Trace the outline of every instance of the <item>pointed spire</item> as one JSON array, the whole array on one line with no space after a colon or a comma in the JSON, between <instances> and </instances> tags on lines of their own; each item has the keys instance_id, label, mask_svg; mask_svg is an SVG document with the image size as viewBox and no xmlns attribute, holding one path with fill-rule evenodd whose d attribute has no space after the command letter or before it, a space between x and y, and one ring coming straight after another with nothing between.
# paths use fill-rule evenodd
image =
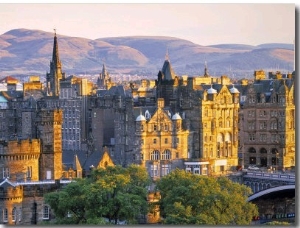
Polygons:
<instances>
[{"instance_id":1,"label":"pointed spire","mask_svg":"<svg viewBox=\"0 0 300 228\"><path fill-rule=\"evenodd\" d=\"M60 90L60 80L65 80L65 73L62 72L62 65L60 59L59 60L58 44L56 32L56 29L54 29L54 40L52 57L52 61L50 61L50 73L47 73L47 78L46 76L47 84L47 95L50 96L59 96Z\"/></svg>"},{"instance_id":2,"label":"pointed spire","mask_svg":"<svg viewBox=\"0 0 300 228\"><path fill-rule=\"evenodd\" d=\"M106 75L107 74L105 64L103 62L102 75L103 79Z\"/></svg>"},{"instance_id":3,"label":"pointed spire","mask_svg":"<svg viewBox=\"0 0 300 228\"><path fill-rule=\"evenodd\" d=\"M54 29L54 39L53 52L52 61L55 65L56 67L59 66L59 61L60 63L59 59L58 46L58 45L56 33L56 29Z\"/></svg>"},{"instance_id":4,"label":"pointed spire","mask_svg":"<svg viewBox=\"0 0 300 228\"><path fill-rule=\"evenodd\" d=\"M204 72L204 76L209 76L207 65L207 62L205 60L205 67Z\"/></svg>"},{"instance_id":5,"label":"pointed spire","mask_svg":"<svg viewBox=\"0 0 300 228\"><path fill-rule=\"evenodd\" d=\"M165 60L169 61L169 56L168 49L167 47L165 58Z\"/></svg>"}]
</instances>

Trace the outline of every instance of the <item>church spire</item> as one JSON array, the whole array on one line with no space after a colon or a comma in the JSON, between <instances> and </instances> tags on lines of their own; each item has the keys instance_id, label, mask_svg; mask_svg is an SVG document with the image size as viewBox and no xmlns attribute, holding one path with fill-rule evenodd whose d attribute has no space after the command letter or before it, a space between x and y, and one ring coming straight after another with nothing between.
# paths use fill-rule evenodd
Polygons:
<instances>
[{"instance_id":1,"label":"church spire","mask_svg":"<svg viewBox=\"0 0 300 228\"><path fill-rule=\"evenodd\" d=\"M205 60L205 67L204 72L204 76L209 76L207 65L207 62Z\"/></svg>"},{"instance_id":2,"label":"church spire","mask_svg":"<svg viewBox=\"0 0 300 228\"><path fill-rule=\"evenodd\" d=\"M56 33L56 29L54 29L54 41L53 48L52 61L57 69L58 66L60 66L59 55L58 49L58 45Z\"/></svg>"},{"instance_id":3,"label":"church spire","mask_svg":"<svg viewBox=\"0 0 300 228\"><path fill-rule=\"evenodd\" d=\"M165 58L165 60L169 61L169 56L168 49L167 47Z\"/></svg>"},{"instance_id":4,"label":"church spire","mask_svg":"<svg viewBox=\"0 0 300 228\"><path fill-rule=\"evenodd\" d=\"M47 94L50 96L59 96L60 90L60 80L63 79L64 81L65 77L65 73L62 73L62 66L61 62L59 58L58 45L57 37L56 33L56 29L54 29L54 40L53 47L52 60L50 63L50 73L47 73Z\"/></svg>"}]
</instances>

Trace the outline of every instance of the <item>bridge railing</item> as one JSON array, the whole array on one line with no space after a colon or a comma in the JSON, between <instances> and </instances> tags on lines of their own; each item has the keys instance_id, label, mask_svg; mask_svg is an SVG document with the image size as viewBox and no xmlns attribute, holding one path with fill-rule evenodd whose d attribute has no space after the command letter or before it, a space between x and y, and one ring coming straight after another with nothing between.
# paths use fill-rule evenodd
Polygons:
<instances>
[{"instance_id":1,"label":"bridge railing","mask_svg":"<svg viewBox=\"0 0 300 228\"><path fill-rule=\"evenodd\" d=\"M295 181L295 174L278 173L273 173L257 172L251 172L247 171L246 175L248 176L259 177L270 179L281 179L286 180Z\"/></svg>"}]
</instances>

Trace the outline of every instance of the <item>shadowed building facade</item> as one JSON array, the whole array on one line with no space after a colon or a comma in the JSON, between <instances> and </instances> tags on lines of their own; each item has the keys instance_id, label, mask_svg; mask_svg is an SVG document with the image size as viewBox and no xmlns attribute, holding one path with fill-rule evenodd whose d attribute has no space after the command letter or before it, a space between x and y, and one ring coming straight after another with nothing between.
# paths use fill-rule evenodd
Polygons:
<instances>
[{"instance_id":1,"label":"shadowed building facade","mask_svg":"<svg viewBox=\"0 0 300 228\"><path fill-rule=\"evenodd\" d=\"M269 73L268 79L263 71L254 71L254 81L245 85L241 85L241 89L244 91L241 98L241 110L239 119L240 131L240 149L241 165L256 165L267 168L278 169L293 169L295 166L295 124L296 120L295 111L295 100L294 75L290 74L284 75L279 72L273 73Z\"/></svg>"}]
</instances>

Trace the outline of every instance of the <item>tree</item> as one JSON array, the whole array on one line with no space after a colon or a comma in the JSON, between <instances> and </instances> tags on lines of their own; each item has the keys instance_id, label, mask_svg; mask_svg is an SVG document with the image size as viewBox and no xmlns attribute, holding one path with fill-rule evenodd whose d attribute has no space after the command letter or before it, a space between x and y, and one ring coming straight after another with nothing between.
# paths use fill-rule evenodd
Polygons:
<instances>
[{"instance_id":1,"label":"tree","mask_svg":"<svg viewBox=\"0 0 300 228\"><path fill-rule=\"evenodd\" d=\"M51 207L54 211L57 218L57 223L64 224L104 224L104 217L111 223L117 224L118 221L125 220L131 223L137 223L138 216L142 214L146 214L148 210L147 195L147 187L151 181L145 168L135 165L131 165L125 169L120 166L110 166L105 169L101 168L94 170L89 178L79 179L69 184L58 192L49 193L45 196L45 200Z\"/></svg>"},{"instance_id":2,"label":"tree","mask_svg":"<svg viewBox=\"0 0 300 228\"><path fill-rule=\"evenodd\" d=\"M225 177L217 177L219 178L196 175L186 172L186 171L178 169L163 177L157 182L156 188L161 193L160 208L160 212L164 219L164 224L178 224L183 225L187 224L208 225L249 225L253 217L259 214L256 205L246 201L251 192L251 188L232 181Z\"/></svg>"}]
</instances>

